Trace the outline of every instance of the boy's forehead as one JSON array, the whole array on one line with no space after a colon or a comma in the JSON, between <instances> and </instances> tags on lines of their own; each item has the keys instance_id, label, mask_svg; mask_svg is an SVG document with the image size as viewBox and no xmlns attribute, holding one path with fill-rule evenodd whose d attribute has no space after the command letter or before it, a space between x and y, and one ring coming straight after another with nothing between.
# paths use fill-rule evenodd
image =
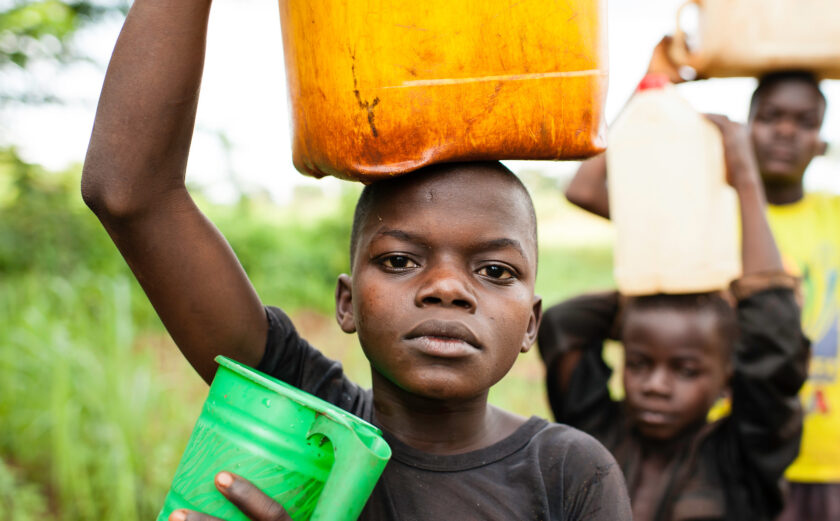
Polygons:
<instances>
[{"instance_id":1,"label":"boy's forehead","mask_svg":"<svg viewBox=\"0 0 840 521\"><path fill-rule=\"evenodd\" d=\"M817 87L801 80L792 79L790 80L780 80L775 84L770 86L760 93L757 100L759 107L771 105L798 110L811 110L816 108L824 110L825 106L824 100Z\"/></svg>"},{"instance_id":2,"label":"boy's forehead","mask_svg":"<svg viewBox=\"0 0 840 521\"><path fill-rule=\"evenodd\" d=\"M536 234L533 212L529 197L522 187L517 182L495 171L475 167L429 173L415 176L409 174L397 182L390 183L377 197L366 219L364 229L369 232L378 227L385 218L397 218L406 221L420 214L432 225L444 221L453 226L464 225L473 218L488 228L503 230L507 234L521 235L521 240L531 241Z\"/></svg>"},{"instance_id":3,"label":"boy's forehead","mask_svg":"<svg viewBox=\"0 0 840 521\"><path fill-rule=\"evenodd\" d=\"M642 310L630 310L625 318L623 334L629 340L641 340L653 337L680 341L688 345L717 345L723 342L719 330L719 319L711 312L707 310L698 310L692 311L662 308L655 308Z\"/></svg>"}]
</instances>

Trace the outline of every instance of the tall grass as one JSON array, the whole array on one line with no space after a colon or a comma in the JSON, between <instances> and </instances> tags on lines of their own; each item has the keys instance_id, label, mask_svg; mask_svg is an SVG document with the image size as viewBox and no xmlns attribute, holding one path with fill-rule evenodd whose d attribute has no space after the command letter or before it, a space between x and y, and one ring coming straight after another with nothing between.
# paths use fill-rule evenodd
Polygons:
<instances>
[{"instance_id":1,"label":"tall grass","mask_svg":"<svg viewBox=\"0 0 840 521\"><path fill-rule=\"evenodd\" d=\"M132 311L132 282L127 276L102 276L87 272L75 272L69 279L63 276L25 275L10 281L0 296L0 315L12 326L0 330L0 417L4 418L4 427L0 433L0 453L22 470L22 479L38 483L52 504L56 520L150 520L160 507L161 492L165 490L179 455L179 447L168 440L184 440L198 412L187 398L200 383L184 366L178 371L161 367L154 351L137 345L137 332Z\"/></svg>"}]
</instances>

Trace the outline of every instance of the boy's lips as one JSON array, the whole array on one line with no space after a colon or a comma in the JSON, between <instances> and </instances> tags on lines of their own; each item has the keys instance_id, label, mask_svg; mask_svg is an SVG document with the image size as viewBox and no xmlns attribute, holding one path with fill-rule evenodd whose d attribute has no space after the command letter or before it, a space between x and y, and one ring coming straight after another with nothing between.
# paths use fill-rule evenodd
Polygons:
<instances>
[{"instance_id":1,"label":"boy's lips","mask_svg":"<svg viewBox=\"0 0 840 521\"><path fill-rule=\"evenodd\" d=\"M765 150L765 156L769 159L789 163L794 162L797 157L797 151L794 147L787 145L781 145L777 144L769 146Z\"/></svg>"},{"instance_id":2,"label":"boy's lips","mask_svg":"<svg viewBox=\"0 0 840 521\"><path fill-rule=\"evenodd\" d=\"M653 410L638 410L635 416L640 423L646 424L654 426L669 424L671 420L671 414L665 412Z\"/></svg>"},{"instance_id":3,"label":"boy's lips","mask_svg":"<svg viewBox=\"0 0 840 521\"><path fill-rule=\"evenodd\" d=\"M458 322L435 320L427 320L414 327L404 338L414 343L423 351L437 356L450 357L460 356L481 348L479 341L473 332L466 326Z\"/></svg>"}]
</instances>

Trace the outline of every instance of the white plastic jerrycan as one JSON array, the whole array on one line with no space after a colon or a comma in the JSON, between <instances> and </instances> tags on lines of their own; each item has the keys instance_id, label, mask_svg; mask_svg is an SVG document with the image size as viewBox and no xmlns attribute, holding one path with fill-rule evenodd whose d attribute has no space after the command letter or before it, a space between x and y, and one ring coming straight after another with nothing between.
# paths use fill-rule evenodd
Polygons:
<instances>
[{"instance_id":1,"label":"white plastic jerrycan","mask_svg":"<svg viewBox=\"0 0 840 521\"><path fill-rule=\"evenodd\" d=\"M705 77L758 76L778 69L796 69L809 70L824 78L840 78L840 0L688 0L678 11L674 41L669 52L676 63L692 67ZM680 27L680 16L685 7L695 3L699 10L698 42L695 49L687 52L684 33Z\"/></svg>"},{"instance_id":2,"label":"white plastic jerrycan","mask_svg":"<svg viewBox=\"0 0 840 521\"><path fill-rule=\"evenodd\" d=\"M726 288L741 272L738 226L739 221L736 192L726 183L722 136L716 126L692 108L663 75L649 75L642 80L637 91L608 132L607 160L610 213L616 229L614 256L614 276L620 292L629 295L705 292Z\"/></svg>"}]
</instances>

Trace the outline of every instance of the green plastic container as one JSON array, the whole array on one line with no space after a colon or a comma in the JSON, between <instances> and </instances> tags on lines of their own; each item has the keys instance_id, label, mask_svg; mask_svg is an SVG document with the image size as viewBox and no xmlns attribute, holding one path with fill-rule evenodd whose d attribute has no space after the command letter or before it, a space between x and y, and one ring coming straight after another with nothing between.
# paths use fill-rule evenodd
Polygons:
<instances>
[{"instance_id":1,"label":"green plastic container","mask_svg":"<svg viewBox=\"0 0 840 521\"><path fill-rule=\"evenodd\" d=\"M356 521L392 453L376 427L345 411L316 397L225 357L215 358L220 365L202 410L178 467L158 521L166 521L172 511L185 507L231 521L249 520L215 488L214 477L219 471L226 470L243 476L283 505L294 521Z\"/></svg>"}]
</instances>

